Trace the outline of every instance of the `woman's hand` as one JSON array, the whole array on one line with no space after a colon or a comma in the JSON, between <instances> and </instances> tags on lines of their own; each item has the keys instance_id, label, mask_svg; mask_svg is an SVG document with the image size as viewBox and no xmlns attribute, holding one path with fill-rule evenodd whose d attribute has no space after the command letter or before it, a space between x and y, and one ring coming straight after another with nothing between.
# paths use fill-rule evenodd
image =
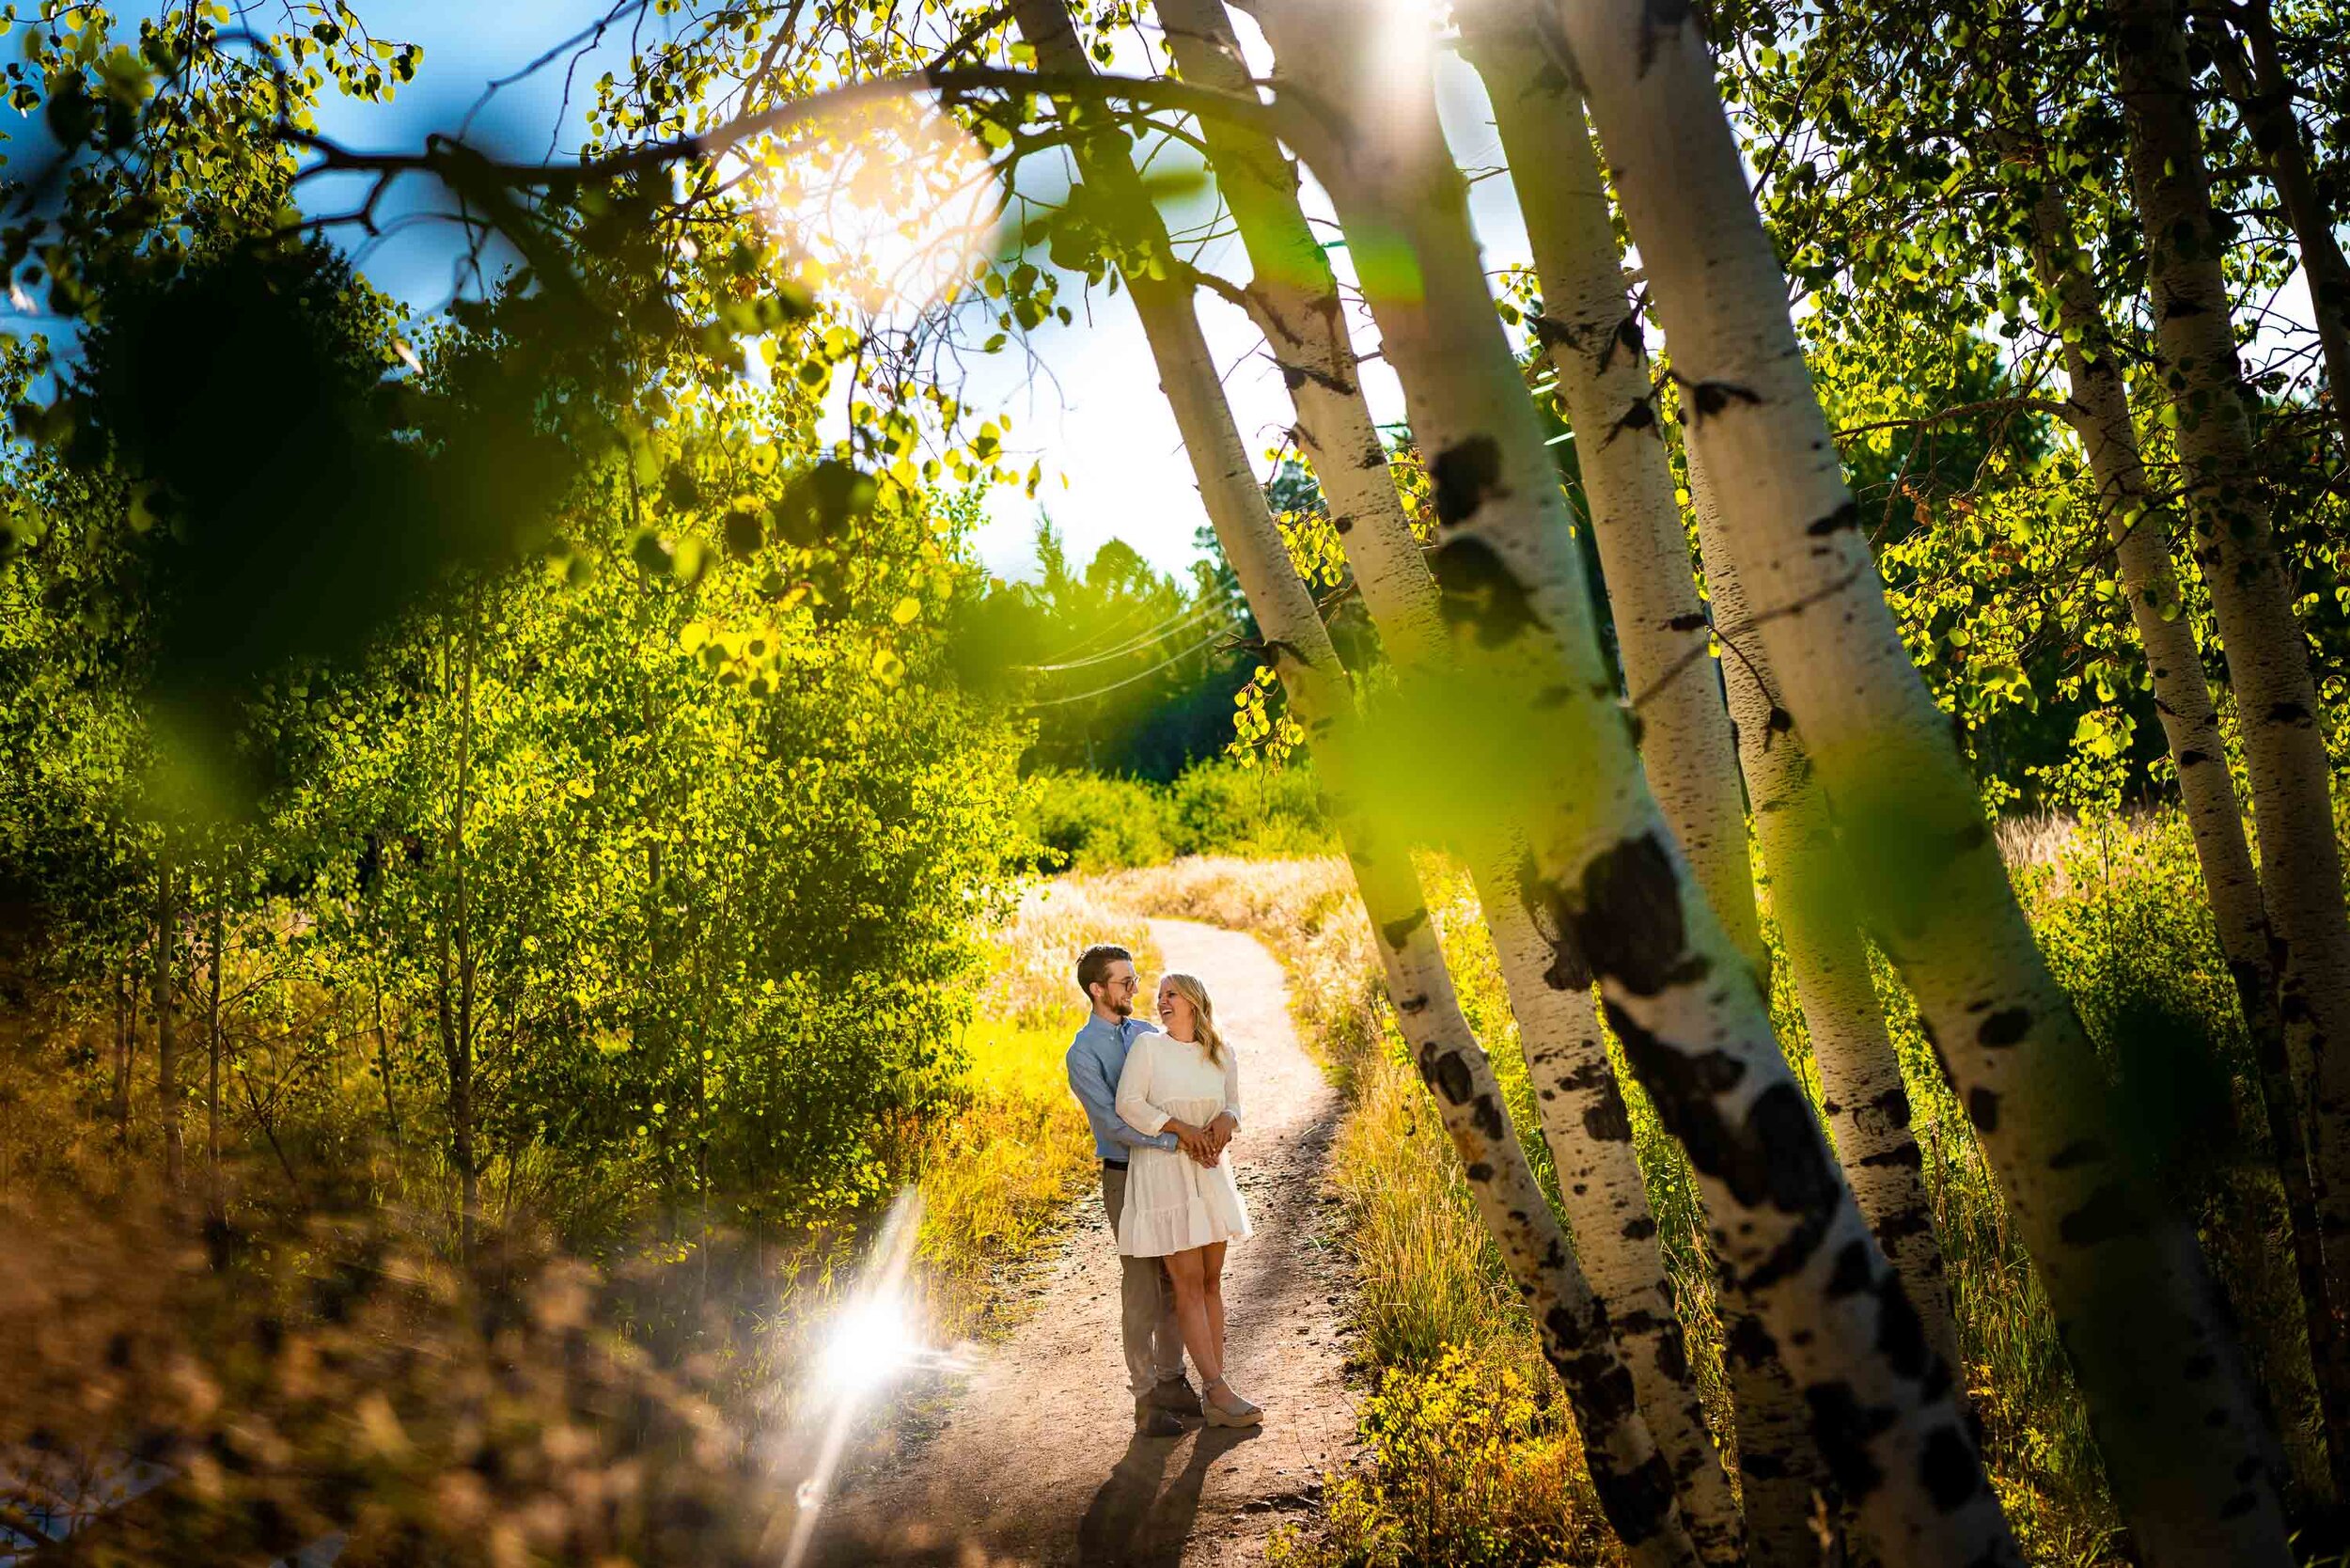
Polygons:
<instances>
[{"instance_id":1,"label":"woman's hand","mask_svg":"<svg viewBox=\"0 0 2350 1568\"><path fill-rule=\"evenodd\" d=\"M1177 1119L1170 1118L1163 1130L1175 1134L1182 1151L1204 1167L1214 1167L1217 1162L1221 1149L1210 1133L1203 1129Z\"/></svg>"}]
</instances>

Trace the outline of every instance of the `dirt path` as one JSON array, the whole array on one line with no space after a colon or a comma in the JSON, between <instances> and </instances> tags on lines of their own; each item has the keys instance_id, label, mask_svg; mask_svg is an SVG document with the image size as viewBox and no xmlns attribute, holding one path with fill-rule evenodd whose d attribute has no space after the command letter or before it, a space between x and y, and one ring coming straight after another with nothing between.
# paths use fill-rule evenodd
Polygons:
<instances>
[{"instance_id":1,"label":"dirt path","mask_svg":"<svg viewBox=\"0 0 2350 1568\"><path fill-rule=\"evenodd\" d=\"M1332 1235L1340 1213L1322 1179L1339 1102L1293 1034L1279 964L1254 938L1192 921L1150 922L1169 968L1198 974L1213 993L1220 1024L1240 1053L1246 1123L1233 1147L1256 1236L1230 1249L1226 1282L1233 1383L1266 1408L1264 1426L1253 1433L1209 1429L1159 1440L1136 1438L1117 1333L1118 1262L1094 1196L1040 1278L1038 1309L951 1399L942 1428L893 1469L869 1478L836 1506L814 1554L821 1562L1208 1565L1258 1561L1270 1530L1309 1506L1322 1474L1345 1463L1355 1433L1356 1399L1340 1381L1349 1278Z\"/></svg>"}]
</instances>

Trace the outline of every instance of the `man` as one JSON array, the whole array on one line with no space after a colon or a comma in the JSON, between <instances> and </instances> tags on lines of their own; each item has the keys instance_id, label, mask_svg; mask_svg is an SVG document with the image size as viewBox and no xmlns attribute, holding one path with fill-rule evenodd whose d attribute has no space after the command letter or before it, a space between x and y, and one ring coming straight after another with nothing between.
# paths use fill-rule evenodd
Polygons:
<instances>
[{"instance_id":1,"label":"man","mask_svg":"<svg viewBox=\"0 0 2350 1568\"><path fill-rule=\"evenodd\" d=\"M1186 1138L1172 1132L1145 1136L1125 1122L1115 1110L1118 1085L1132 1043L1156 1026L1131 1017L1139 985L1129 950L1103 943L1086 949L1077 965L1077 980L1090 1005L1090 1016L1073 1043L1065 1061L1070 1084L1089 1121L1102 1168L1103 1201L1114 1235L1122 1213L1130 1152L1141 1147L1182 1151L1205 1164L1215 1163L1237 1123L1229 1114ZM1135 1401L1137 1435L1170 1438L1184 1431L1177 1416L1201 1414L1199 1398L1187 1380L1172 1287L1161 1259L1121 1257L1121 1339Z\"/></svg>"}]
</instances>

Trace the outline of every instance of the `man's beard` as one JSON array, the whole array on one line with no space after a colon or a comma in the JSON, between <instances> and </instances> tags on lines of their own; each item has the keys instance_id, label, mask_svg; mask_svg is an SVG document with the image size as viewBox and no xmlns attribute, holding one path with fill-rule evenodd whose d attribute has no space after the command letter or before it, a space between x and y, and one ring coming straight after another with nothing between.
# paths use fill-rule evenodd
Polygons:
<instances>
[{"instance_id":1,"label":"man's beard","mask_svg":"<svg viewBox=\"0 0 2350 1568\"><path fill-rule=\"evenodd\" d=\"M1111 1011L1121 1019L1131 1017L1133 1013L1133 1003L1131 999L1112 1000L1109 1004Z\"/></svg>"}]
</instances>

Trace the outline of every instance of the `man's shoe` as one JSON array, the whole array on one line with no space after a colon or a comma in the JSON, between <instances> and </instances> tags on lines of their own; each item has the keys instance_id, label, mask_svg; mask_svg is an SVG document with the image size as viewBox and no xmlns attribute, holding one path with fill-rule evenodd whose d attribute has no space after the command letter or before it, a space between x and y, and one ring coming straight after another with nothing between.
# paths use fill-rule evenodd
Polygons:
<instances>
[{"instance_id":1,"label":"man's shoe","mask_svg":"<svg viewBox=\"0 0 2350 1568\"><path fill-rule=\"evenodd\" d=\"M1186 1429L1173 1412L1155 1403L1147 1396L1136 1402L1136 1434L1138 1437L1170 1438L1182 1436Z\"/></svg>"},{"instance_id":2,"label":"man's shoe","mask_svg":"<svg viewBox=\"0 0 2350 1568\"><path fill-rule=\"evenodd\" d=\"M1198 1417L1203 1413L1200 1400L1184 1376L1180 1375L1159 1381L1147 1398L1157 1406L1181 1416Z\"/></svg>"}]
</instances>

